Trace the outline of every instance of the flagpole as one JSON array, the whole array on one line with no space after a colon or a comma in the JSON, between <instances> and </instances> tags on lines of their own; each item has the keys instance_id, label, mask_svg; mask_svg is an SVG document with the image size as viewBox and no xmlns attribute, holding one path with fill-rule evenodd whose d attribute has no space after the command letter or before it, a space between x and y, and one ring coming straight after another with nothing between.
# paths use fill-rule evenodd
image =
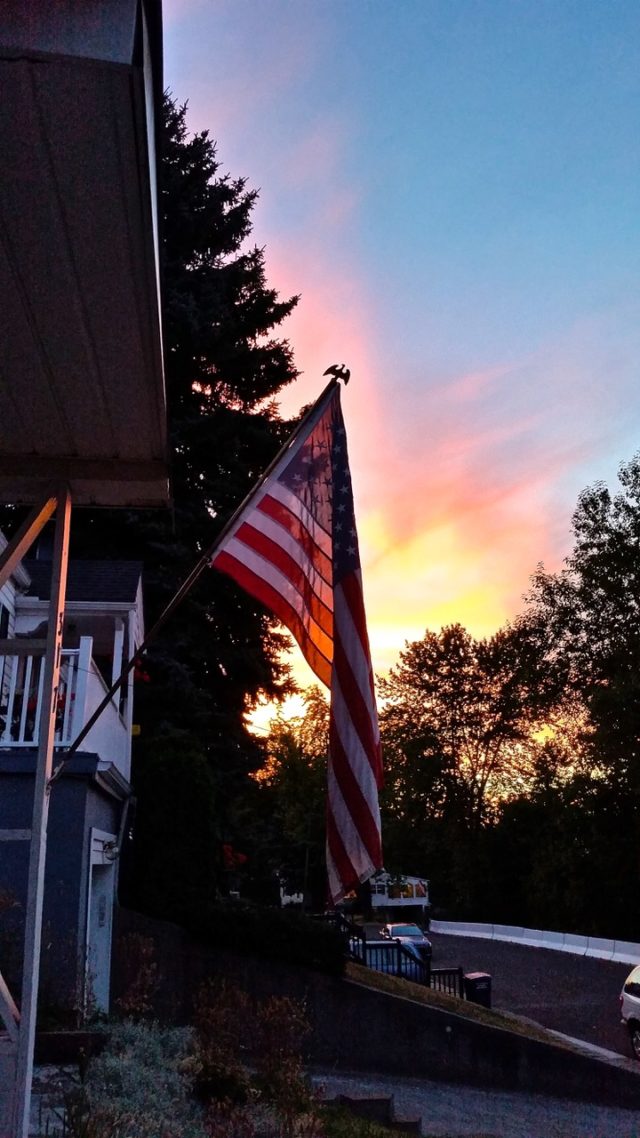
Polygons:
<instances>
[{"instance_id":1,"label":"flagpole","mask_svg":"<svg viewBox=\"0 0 640 1138\"><path fill-rule=\"evenodd\" d=\"M336 368L336 373L326 386L254 485L245 496L207 550L201 557L170 601L165 607L143 640L137 651L124 666L119 676L110 687L103 699L64 754L49 780L49 785L53 784L60 775L64 766L77 751L102 713L122 686L140 657L175 610L209 564L218 546L222 543L250 500L270 476L274 469L327 399L329 395L339 384L339 377L347 383L348 375Z\"/></svg>"}]
</instances>

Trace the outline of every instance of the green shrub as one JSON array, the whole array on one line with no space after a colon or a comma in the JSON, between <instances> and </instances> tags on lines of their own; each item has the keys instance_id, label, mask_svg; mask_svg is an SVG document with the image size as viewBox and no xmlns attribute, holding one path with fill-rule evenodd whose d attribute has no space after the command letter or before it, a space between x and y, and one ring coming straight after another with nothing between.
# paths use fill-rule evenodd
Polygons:
<instances>
[{"instance_id":1,"label":"green shrub","mask_svg":"<svg viewBox=\"0 0 640 1138\"><path fill-rule=\"evenodd\" d=\"M302 1119L312 1120L315 1116L316 1097L306 1077L301 1052L304 1040L311 1030L302 1004L290 998L274 996L266 1000L257 1011L258 1045L256 1057L256 1084L264 1100L271 1104L280 1122L280 1127L283 1138L294 1138Z\"/></svg>"},{"instance_id":2,"label":"green shrub","mask_svg":"<svg viewBox=\"0 0 640 1138\"><path fill-rule=\"evenodd\" d=\"M71 1138L173 1138L203 1138L201 1112L191 1096L191 1086L179 1069L190 1047L190 1031L183 1029L161 1029L158 1025L126 1021L113 1027L108 1048L91 1062L87 1081L79 1093L71 1096L67 1104L68 1127Z\"/></svg>"},{"instance_id":3,"label":"green shrub","mask_svg":"<svg viewBox=\"0 0 640 1138\"><path fill-rule=\"evenodd\" d=\"M300 1052L309 1029L303 1004L286 997L273 997L252 1008L245 992L219 979L204 985L198 995L193 1029L164 1029L155 1024L128 1021L114 1025L106 1051L91 1060L84 1085L68 1099L64 1135L68 1138L392 1138L394 1132L359 1119L340 1108L320 1105L319 1096L306 1077ZM252 1071L243 1061L247 1033L252 1037Z\"/></svg>"},{"instance_id":4,"label":"green shrub","mask_svg":"<svg viewBox=\"0 0 640 1138\"><path fill-rule=\"evenodd\" d=\"M327 922L316 920L295 912L237 902L219 902L194 916L190 922L190 931L213 947L228 949L245 954L297 965L303 965L334 976L343 976L345 964L345 937Z\"/></svg>"},{"instance_id":5,"label":"green shrub","mask_svg":"<svg viewBox=\"0 0 640 1138\"><path fill-rule=\"evenodd\" d=\"M248 998L244 992L223 979L212 979L203 984L196 996L192 1055L182 1064L181 1070L191 1078L194 1092L199 1099L207 1104L216 1099L234 1106L246 1103L249 1096L250 1084L249 1074L242 1060L253 1027Z\"/></svg>"}]
</instances>

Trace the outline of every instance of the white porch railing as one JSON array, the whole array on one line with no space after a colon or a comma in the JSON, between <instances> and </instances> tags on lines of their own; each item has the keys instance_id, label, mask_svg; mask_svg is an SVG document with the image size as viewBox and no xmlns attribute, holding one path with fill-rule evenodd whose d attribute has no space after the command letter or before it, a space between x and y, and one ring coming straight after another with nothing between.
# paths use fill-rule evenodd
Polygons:
<instances>
[{"instance_id":1,"label":"white porch railing","mask_svg":"<svg viewBox=\"0 0 640 1138\"><path fill-rule=\"evenodd\" d=\"M0 655L0 748L35 747L38 742L38 728L43 692L44 654L28 655L28 641L23 640L16 655ZM82 637L78 649L63 649L62 653L56 719L55 746L70 746L106 691L106 685L92 657L92 637ZM126 755L128 732L117 705L113 700L87 739L87 750L99 743L107 746L107 753L121 766ZM96 732L99 736L94 740L90 739Z\"/></svg>"},{"instance_id":2,"label":"white porch railing","mask_svg":"<svg viewBox=\"0 0 640 1138\"><path fill-rule=\"evenodd\" d=\"M7 747L38 745L38 729L43 693L44 667L44 655L21 655L0 657L2 699L0 703L0 746ZM81 667L89 665L83 647L76 649L65 649L62 653L59 690L57 700L55 745L68 745L76 734L77 712ZM89 642L89 653L92 639L86 638Z\"/></svg>"}]
</instances>

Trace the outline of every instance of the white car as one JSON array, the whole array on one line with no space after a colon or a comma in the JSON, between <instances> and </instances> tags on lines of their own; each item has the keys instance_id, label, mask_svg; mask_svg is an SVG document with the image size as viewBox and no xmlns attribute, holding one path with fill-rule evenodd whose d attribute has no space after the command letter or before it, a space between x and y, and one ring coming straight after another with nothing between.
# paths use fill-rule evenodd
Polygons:
<instances>
[{"instance_id":1,"label":"white car","mask_svg":"<svg viewBox=\"0 0 640 1138\"><path fill-rule=\"evenodd\" d=\"M629 1033L631 1047L636 1058L640 1060L640 964L631 971L624 984L620 996L621 1013L622 1021Z\"/></svg>"}]
</instances>

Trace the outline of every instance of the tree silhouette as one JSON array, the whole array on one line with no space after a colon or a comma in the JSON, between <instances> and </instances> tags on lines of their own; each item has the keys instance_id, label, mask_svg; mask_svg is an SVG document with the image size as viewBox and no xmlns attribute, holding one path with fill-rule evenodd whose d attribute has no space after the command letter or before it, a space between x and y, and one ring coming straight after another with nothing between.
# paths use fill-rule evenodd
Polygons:
<instances>
[{"instance_id":1,"label":"tree silhouette","mask_svg":"<svg viewBox=\"0 0 640 1138\"><path fill-rule=\"evenodd\" d=\"M160 186L163 282L163 324L173 505L171 511L78 511L74 520L72 548L73 556L131 558L143 561L146 617L148 625L167 603L291 430L278 414L276 396L296 378L291 348L275 331L292 311L297 298L283 300L267 285L264 250L247 245L256 195L244 181L222 173L209 132L188 134L186 108L166 97ZM194 877L213 892L223 877L222 847L235 841L231 806L247 786L247 776L263 762L262 748L246 728L245 713L263 695L277 698L292 689L289 671L278 653L289 641L270 616L228 579L212 570L205 572L149 650L144 664L150 681L138 688L135 711L142 730L134 748L134 783L139 787L137 857L129 881L129 899L152 910L180 916L180 882L153 881L152 868L170 850L180 848L181 879L186 878L190 855ZM171 796L179 786L181 802L191 800L183 781L194 779L203 796L190 828L184 820L171 826ZM160 834L156 820L161 815L167 823ZM161 806L157 794L168 796Z\"/></svg>"}]
</instances>

